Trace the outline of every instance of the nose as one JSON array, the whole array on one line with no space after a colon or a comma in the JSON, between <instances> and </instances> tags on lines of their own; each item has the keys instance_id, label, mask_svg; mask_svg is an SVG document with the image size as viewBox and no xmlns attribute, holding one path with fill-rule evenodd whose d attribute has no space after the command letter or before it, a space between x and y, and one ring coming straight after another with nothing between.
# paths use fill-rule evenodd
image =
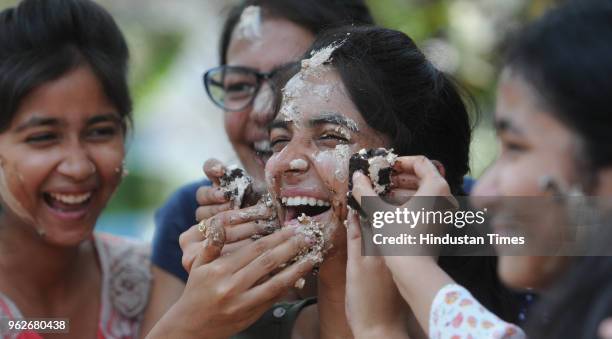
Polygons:
<instances>
[{"instance_id":1,"label":"nose","mask_svg":"<svg viewBox=\"0 0 612 339\"><path fill-rule=\"evenodd\" d=\"M273 173L274 176L278 177L282 177L284 182L291 184L296 182L293 181L299 181L303 174L309 171L311 165L306 155L309 148L295 140L288 143L281 152L273 156L268 162L267 170Z\"/></svg>"},{"instance_id":2,"label":"nose","mask_svg":"<svg viewBox=\"0 0 612 339\"><path fill-rule=\"evenodd\" d=\"M95 165L87 151L79 145L68 149L65 156L62 160L57 169L59 173L76 181L84 181L93 175L97 170Z\"/></svg>"},{"instance_id":3,"label":"nose","mask_svg":"<svg viewBox=\"0 0 612 339\"><path fill-rule=\"evenodd\" d=\"M273 109L274 105L275 95L274 91L268 82L264 82L258 92L253 103L253 106L251 114L251 118L257 125L262 126L266 126L270 122L273 117Z\"/></svg>"}]
</instances>

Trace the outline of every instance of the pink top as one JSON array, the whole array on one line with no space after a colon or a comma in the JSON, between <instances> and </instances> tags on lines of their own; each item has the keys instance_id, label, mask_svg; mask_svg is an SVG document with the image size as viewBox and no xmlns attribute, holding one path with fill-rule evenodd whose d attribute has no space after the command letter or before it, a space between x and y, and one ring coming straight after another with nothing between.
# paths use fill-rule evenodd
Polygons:
<instances>
[{"instance_id":1,"label":"pink top","mask_svg":"<svg viewBox=\"0 0 612 339\"><path fill-rule=\"evenodd\" d=\"M97 339L120 339L137 338L144 311L148 301L151 284L151 277L148 247L131 241L105 234L95 233L94 240L101 268L102 278L100 320L97 333ZM0 292L0 319L19 320L24 318L16 305L5 295ZM40 334L31 331L10 332L6 329L0 328L0 338L5 339L37 339L44 337Z\"/></svg>"},{"instance_id":2,"label":"pink top","mask_svg":"<svg viewBox=\"0 0 612 339\"><path fill-rule=\"evenodd\" d=\"M429 330L430 338L435 339L526 339L526 336L522 329L513 324L505 322L482 306L471 294L468 290L459 285L453 284L449 284L442 288L437 294L432 304L429 325Z\"/></svg>"}]
</instances>

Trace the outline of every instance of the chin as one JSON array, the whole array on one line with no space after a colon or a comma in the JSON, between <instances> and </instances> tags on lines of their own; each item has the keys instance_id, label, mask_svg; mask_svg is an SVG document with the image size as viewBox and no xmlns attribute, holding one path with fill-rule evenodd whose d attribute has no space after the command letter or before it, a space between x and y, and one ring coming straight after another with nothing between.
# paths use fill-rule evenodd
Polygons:
<instances>
[{"instance_id":1,"label":"chin","mask_svg":"<svg viewBox=\"0 0 612 339\"><path fill-rule=\"evenodd\" d=\"M75 247L79 246L83 242L92 238L93 230L93 226L86 229L83 229L67 231L64 230L60 231L45 229L45 233L43 236L44 241L51 245L61 247Z\"/></svg>"},{"instance_id":2,"label":"chin","mask_svg":"<svg viewBox=\"0 0 612 339\"><path fill-rule=\"evenodd\" d=\"M560 257L530 256L501 256L499 260L498 270L500 278L505 285L511 288L518 289L534 289L539 290L544 289L550 286L560 274L559 263L564 260L559 260Z\"/></svg>"},{"instance_id":3,"label":"chin","mask_svg":"<svg viewBox=\"0 0 612 339\"><path fill-rule=\"evenodd\" d=\"M88 218L75 222L64 222L56 220L39 220L38 225L44 225L41 230L43 233L42 238L47 243L51 245L63 247L73 247L78 246L83 242L91 239L94 231L96 219Z\"/></svg>"}]
</instances>

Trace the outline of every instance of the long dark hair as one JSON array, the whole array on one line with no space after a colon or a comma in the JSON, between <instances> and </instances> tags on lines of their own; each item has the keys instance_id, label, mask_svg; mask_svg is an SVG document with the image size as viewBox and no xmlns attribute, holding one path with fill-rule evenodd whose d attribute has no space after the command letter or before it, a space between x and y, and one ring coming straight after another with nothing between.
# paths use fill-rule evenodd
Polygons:
<instances>
[{"instance_id":1,"label":"long dark hair","mask_svg":"<svg viewBox=\"0 0 612 339\"><path fill-rule=\"evenodd\" d=\"M286 19L309 31L315 36L324 30L350 24L374 24L370 11L363 0L246 0L235 6L231 9L224 23L219 45L220 59L221 66L227 63L227 51L230 44L232 34L237 24L244 9L249 6L261 6L264 16Z\"/></svg>"},{"instance_id":2,"label":"long dark hair","mask_svg":"<svg viewBox=\"0 0 612 339\"><path fill-rule=\"evenodd\" d=\"M351 98L369 126L390 137L392 146L396 153L403 155L423 155L439 161L445 166L446 178L454 194L460 194L463 178L469 170L469 148L471 137L470 119L459 88L450 76L437 69L418 48L412 39L402 32L373 26L356 27L349 26L324 33L316 40L311 49L315 51L330 45L343 42L331 55L331 64L339 73Z\"/></svg>"},{"instance_id":3,"label":"long dark hair","mask_svg":"<svg viewBox=\"0 0 612 339\"><path fill-rule=\"evenodd\" d=\"M412 39L402 32L373 26L350 26L329 31L318 37L308 54L333 44L340 44L332 54L330 64L337 70L350 97L369 126L390 137L395 152L401 155L423 155L442 162L446 171L446 178L453 194L461 195L463 178L469 170L469 147L471 139L470 117L463 99L466 95L450 76L437 69L418 48ZM497 275L497 257L475 257L441 256L438 263L456 282L464 286L482 303L506 321L517 321L519 307L518 299L502 284Z\"/></svg>"},{"instance_id":4,"label":"long dark hair","mask_svg":"<svg viewBox=\"0 0 612 339\"><path fill-rule=\"evenodd\" d=\"M596 171L612 165L612 107L610 100L612 93L612 2L603 0L570 1L550 11L538 20L526 26L513 38L507 57L506 66L525 79L538 93L542 103L552 115L573 131L583 146L582 153L577 155L577 160L586 163L586 171L581 171L582 180L587 181L586 187L591 189L596 186ZM612 316L612 257L587 257L574 260L571 269L544 295L531 314L528 324L529 338L596 338L598 326L604 318ZM598 234L603 246L610 246L612 231L607 234ZM612 219L607 219L607 226L612 225Z\"/></svg>"},{"instance_id":5,"label":"long dark hair","mask_svg":"<svg viewBox=\"0 0 612 339\"><path fill-rule=\"evenodd\" d=\"M612 16L612 2L605 0L570 1L564 5L548 12L540 19L528 25L510 41L510 47L506 57L506 66L521 76L536 89L545 108L577 135L583 143L582 155L589 172L612 165L612 111L610 100L612 93ZM594 183L590 182L587 188L592 188Z\"/></svg>"},{"instance_id":6,"label":"long dark hair","mask_svg":"<svg viewBox=\"0 0 612 339\"><path fill-rule=\"evenodd\" d=\"M17 7L5 9L0 14L0 132L4 131L13 119L23 98L38 86L58 78L75 68L84 64L90 67L100 82L108 98L114 105L126 123L129 122L132 105L127 84L128 48L123 36L110 14L100 6L89 0L24 0Z\"/></svg>"}]
</instances>

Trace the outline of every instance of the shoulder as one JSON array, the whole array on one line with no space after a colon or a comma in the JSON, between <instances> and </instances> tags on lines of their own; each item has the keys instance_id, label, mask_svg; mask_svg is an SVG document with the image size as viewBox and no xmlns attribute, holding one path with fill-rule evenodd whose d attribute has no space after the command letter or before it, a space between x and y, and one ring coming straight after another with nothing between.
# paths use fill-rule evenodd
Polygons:
<instances>
[{"instance_id":1,"label":"shoulder","mask_svg":"<svg viewBox=\"0 0 612 339\"><path fill-rule=\"evenodd\" d=\"M113 309L123 317L129 319L136 319L141 317L149 299L152 277L150 259L150 246L144 243L97 232L95 239L103 275L103 286L105 294Z\"/></svg>"},{"instance_id":2,"label":"shoulder","mask_svg":"<svg viewBox=\"0 0 612 339\"><path fill-rule=\"evenodd\" d=\"M199 181L193 182L182 186L172 193L161 209L163 209L167 207L171 207L178 204L183 204L187 203L193 205L197 204L196 200L195 195L199 187L206 186L211 186L211 182L205 179Z\"/></svg>"},{"instance_id":3,"label":"shoulder","mask_svg":"<svg viewBox=\"0 0 612 339\"><path fill-rule=\"evenodd\" d=\"M511 323L505 322L478 302L466 288L456 284L448 284L438 291L432 303L430 312L429 323L429 335L433 338L454 338L455 333L463 333L476 338L519 339L527 339L524 331L519 327Z\"/></svg>"},{"instance_id":4,"label":"shoulder","mask_svg":"<svg viewBox=\"0 0 612 339\"><path fill-rule=\"evenodd\" d=\"M195 223L195 211L198 205L196 199L196 193L199 187L204 186L210 186L211 182L207 180L202 180L188 184L181 187L171 194L164 204L156 213L155 217L157 228L177 220L175 221L180 225L188 224L191 225Z\"/></svg>"}]
</instances>

